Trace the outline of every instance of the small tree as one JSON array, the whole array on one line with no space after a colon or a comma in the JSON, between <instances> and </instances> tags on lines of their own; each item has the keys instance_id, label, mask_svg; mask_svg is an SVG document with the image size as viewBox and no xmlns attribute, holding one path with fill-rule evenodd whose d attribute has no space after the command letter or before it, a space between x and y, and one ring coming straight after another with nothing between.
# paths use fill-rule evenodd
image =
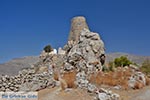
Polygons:
<instances>
[{"instance_id":1,"label":"small tree","mask_svg":"<svg viewBox=\"0 0 150 100\"><path fill-rule=\"evenodd\" d=\"M121 66L120 67L128 66L133 63L131 61L126 58L128 57L122 56L120 58L116 58L114 61L115 66L117 67Z\"/></svg>"},{"instance_id":2,"label":"small tree","mask_svg":"<svg viewBox=\"0 0 150 100\"><path fill-rule=\"evenodd\" d=\"M44 47L44 51L48 53L54 50L53 49L51 46L51 45L48 45Z\"/></svg>"}]
</instances>

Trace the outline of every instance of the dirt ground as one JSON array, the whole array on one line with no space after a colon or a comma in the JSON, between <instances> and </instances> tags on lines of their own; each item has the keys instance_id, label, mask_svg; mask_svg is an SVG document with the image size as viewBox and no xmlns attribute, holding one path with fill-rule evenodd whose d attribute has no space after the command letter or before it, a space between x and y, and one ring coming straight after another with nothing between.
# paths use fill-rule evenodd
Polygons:
<instances>
[{"instance_id":1,"label":"dirt ground","mask_svg":"<svg viewBox=\"0 0 150 100\"><path fill-rule=\"evenodd\" d=\"M39 91L39 99L37 100L93 100L93 96L92 96L88 93L85 91L81 89L70 89L63 91L58 87L53 88L49 89L49 88Z\"/></svg>"},{"instance_id":2,"label":"dirt ground","mask_svg":"<svg viewBox=\"0 0 150 100\"><path fill-rule=\"evenodd\" d=\"M94 95L88 93L84 90L80 89L70 89L63 91L58 87L54 87L56 88L49 88L41 90L37 93L39 93L39 100L94 100ZM111 90L116 93L117 93L121 96L121 100L150 100L150 86L147 86L142 89L138 90L131 90L133 89L127 90L119 90L109 89Z\"/></svg>"}]
</instances>

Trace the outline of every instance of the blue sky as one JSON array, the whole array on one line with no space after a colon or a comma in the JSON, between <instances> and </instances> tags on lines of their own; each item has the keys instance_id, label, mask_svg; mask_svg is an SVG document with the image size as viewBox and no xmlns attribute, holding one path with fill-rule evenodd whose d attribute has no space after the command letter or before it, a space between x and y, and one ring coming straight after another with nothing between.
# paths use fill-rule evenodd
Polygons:
<instances>
[{"instance_id":1,"label":"blue sky","mask_svg":"<svg viewBox=\"0 0 150 100\"><path fill-rule=\"evenodd\" d=\"M145 55L150 56L150 1L148 0L0 0L0 63L7 61L13 58L16 58L26 56L39 55L41 51L45 45L50 44L55 48L62 47L67 41L68 36L70 28L70 21L72 17L81 15L86 17L91 31L98 32L105 43L106 52L124 52L139 55Z\"/></svg>"}]
</instances>

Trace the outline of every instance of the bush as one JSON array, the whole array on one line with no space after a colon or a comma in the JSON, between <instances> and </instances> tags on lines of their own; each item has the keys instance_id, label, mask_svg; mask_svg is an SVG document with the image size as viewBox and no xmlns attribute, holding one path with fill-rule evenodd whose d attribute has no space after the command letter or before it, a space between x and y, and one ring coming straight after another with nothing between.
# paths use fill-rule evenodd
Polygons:
<instances>
[{"instance_id":1,"label":"bush","mask_svg":"<svg viewBox=\"0 0 150 100\"><path fill-rule=\"evenodd\" d=\"M128 66L133 63L131 61L126 58L128 57L122 56L120 58L116 58L114 61L115 67L119 67L120 66L121 67Z\"/></svg>"},{"instance_id":2,"label":"bush","mask_svg":"<svg viewBox=\"0 0 150 100\"><path fill-rule=\"evenodd\" d=\"M48 53L54 50L53 49L51 46L51 45L48 45L44 47L44 51Z\"/></svg>"},{"instance_id":3,"label":"bush","mask_svg":"<svg viewBox=\"0 0 150 100\"><path fill-rule=\"evenodd\" d=\"M143 72L148 75L149 73L150 75L150 60L146 59L142 64L141 68L140 68L142 72Z\"/></svg>"}]
</instances>

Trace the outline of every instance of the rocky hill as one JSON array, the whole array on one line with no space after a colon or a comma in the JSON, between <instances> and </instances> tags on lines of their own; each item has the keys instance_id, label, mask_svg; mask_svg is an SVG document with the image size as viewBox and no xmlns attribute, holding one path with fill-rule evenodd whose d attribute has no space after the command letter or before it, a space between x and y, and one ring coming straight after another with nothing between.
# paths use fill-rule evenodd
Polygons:
<instances>
[{"instance_id":1,"label":"rocky hill","mask_svg":"<svg viewBox=\"0 0 150 100\"><path fill-rule=\"evenodd\" d=\"M25 68L27 68L31 66L32 64L36 63L39 59L39 57L37 56L29 56L25 57L19 58L12 59L12 60L7 62L3 64L0 64L0 75L4 74L5 75L17 75L19 71Z\"/></svg>"},{"instance_id":2,"label":"rocky hill","mask_svg":"<svg viewBox=\"0 0 150 100\"><path fill-rule=\"evenodd\" d=\"M103 70L105 66L103 66L106 59L107 59L107 62L113 59L122 55L122 54L118 54L107 55L105 54L104 43L100 36L100 34L90 31L86 22L85 18L81 16L73 17L71 25L71 30L67 44L63 48L59 48L58 51L50 47L46 48L49 50L44 49L38 57L26 57L18 59L14 59L11 61L1 65L1 72L8 75L0 75L0 91L7 92L13 91L14 92L22 91L26 92L35 91L39 92L39 96L40 100L55 100L53 99L62 100L67 100L73 98L72 100L127 100L123 99L123 95L118 91L122 91L129 92L125 90L130 90L141 89L149 85L150 85L150 80L145 74L141 72L139 68L130 65L125 67L118 67L113 70L109 70L107 71ZM127 56L131 61L135 60L133 56L130 56L126 54L123 54ZM145 93L149 93L146 89ZM142 61L137 60L138 63ZM128 100L133 100L132 98Z\"/></svg>"}]
</instances>

